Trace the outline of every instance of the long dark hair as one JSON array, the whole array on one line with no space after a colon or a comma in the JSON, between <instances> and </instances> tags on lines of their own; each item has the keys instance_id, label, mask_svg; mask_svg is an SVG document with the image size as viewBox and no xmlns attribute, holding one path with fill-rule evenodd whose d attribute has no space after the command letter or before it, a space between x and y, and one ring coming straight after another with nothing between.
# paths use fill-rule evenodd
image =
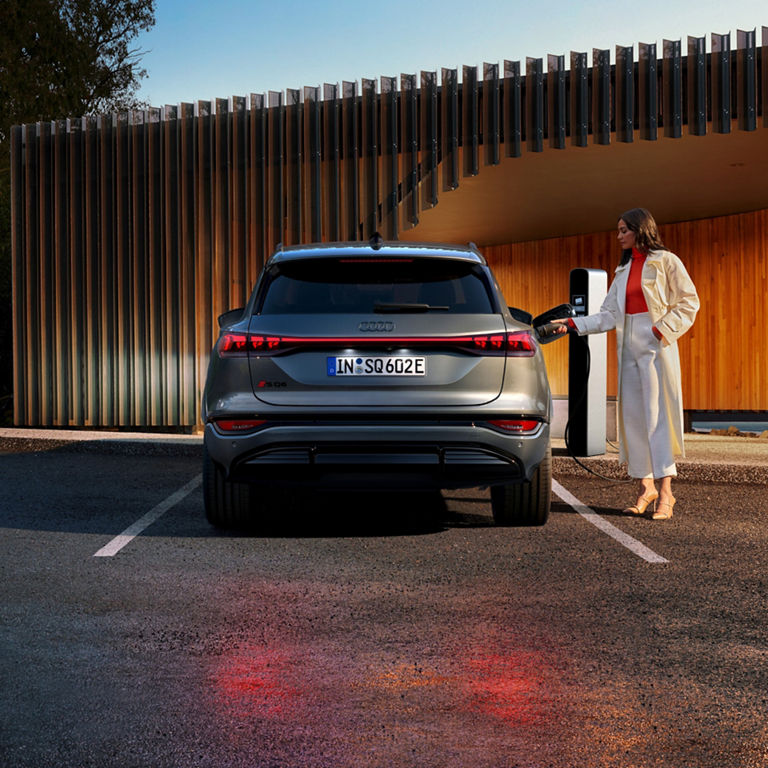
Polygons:
<instances>
[{"instance_id":1,"label":"long dark hair","mask_svg":"<svg viewBox=\"0 0 768 768\"><path fill-rule=\"evenodd\" d=\"M634 208L622 214L618 219L624 222L628 229L635 234L635 246L640 252L647 253L652 250L659 250L665 248L660 236L656 222L650 212L643 208ZM623 249L620 265L628 263L631 259L631 249Z\"/></svg>"}]
</instances>

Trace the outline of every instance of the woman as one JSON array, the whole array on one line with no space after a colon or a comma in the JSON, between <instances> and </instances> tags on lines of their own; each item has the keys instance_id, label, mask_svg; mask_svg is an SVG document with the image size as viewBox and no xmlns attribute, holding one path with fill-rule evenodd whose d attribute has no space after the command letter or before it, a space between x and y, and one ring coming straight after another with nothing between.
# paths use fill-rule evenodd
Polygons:
<instances>
[{"instance_id":1,"label":"woman","mask_svg":"<svg viewBox=\"0 0 768 768\"><path fill-rule=\"evenodd\" d=\"M676 342L693 324L699 305L696 289L680 259L665 249L655 221L647 209L637 208L622 214L618 222L618 238L623 253L612 284L599 313L587 316L553 321L563 326L561 333L571 328L581 335L616 329L618 358L618 386L620 460L628 462L628 475L639 480L639 494L635 504L625 509L626 513L642 515L650 504L656 502L653 520L671 519L675 502L670 481L677 475L674 459L675 455L684 455L682 394L679 356Z\"/></svg>"}]
</instances>

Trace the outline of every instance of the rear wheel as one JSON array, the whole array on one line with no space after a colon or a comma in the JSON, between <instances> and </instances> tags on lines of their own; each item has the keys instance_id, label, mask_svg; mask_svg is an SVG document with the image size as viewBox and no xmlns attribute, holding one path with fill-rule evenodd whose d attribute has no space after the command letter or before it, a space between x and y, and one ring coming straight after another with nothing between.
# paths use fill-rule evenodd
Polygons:
<instances>
[{"instance_id":1,"label":"rear wheel","mask_svg":"<svg viewBox=\"0 0 768 768\"><path fill-rule=\"evenodd\" d=\"M252 519L251 487L245 483L238 483L227 481L222 470L212 459L204 445L203 454L203 488L206 517L210 524L218 528L242 527L248 524Z\"/></svg>"},{"instance_id":2,"label":"rear wheel","mask_svg":"<svg viewBox=\"0 0 768 768\"><path fill-rule=\"evenodd\" d=\"M491 488L491 505L495 524L501 526L539 526L545 524L548 518L550 508L552 475L551 450L548 445L544 459L534 472L530 482L495 486Z\"/></svg>"}]
</instances>

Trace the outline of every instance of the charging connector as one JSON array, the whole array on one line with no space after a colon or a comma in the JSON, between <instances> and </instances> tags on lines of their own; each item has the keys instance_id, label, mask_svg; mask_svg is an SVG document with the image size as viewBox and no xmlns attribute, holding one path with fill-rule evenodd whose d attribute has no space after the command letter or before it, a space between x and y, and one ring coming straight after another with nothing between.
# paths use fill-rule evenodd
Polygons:
<instances>
[{"instance_id":1,"label":"charging connector","mask_svg":"<svg viewBox=\"0 0 768 768\"><path fill-rule=\"evenodd\" d=\"M549 340L559 335L565 336L566 334L562 330L564 326L562 324L554 323L546 323L546 324L536 327L535 331L540 340ZM569 327L565 326L567 332L568 328Z\"/></svg>"}]
</instances>

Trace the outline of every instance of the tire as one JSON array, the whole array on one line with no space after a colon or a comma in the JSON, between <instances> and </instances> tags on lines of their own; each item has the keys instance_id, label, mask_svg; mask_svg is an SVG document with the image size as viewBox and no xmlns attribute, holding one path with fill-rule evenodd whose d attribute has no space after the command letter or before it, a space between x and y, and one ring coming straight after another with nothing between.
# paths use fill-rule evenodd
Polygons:
<instances>
[{"instance_id":1,"label":"tire","mask_svg":"<svg viewBox=\"0 0 768 768\"><path fill-rule=\"evenodd\" d=\"M550 512L552 470L551 449L549 445L544 458L534 472L531 480L520 483L495 486L491 487L491 504L494 521L497 526L540 526L546 523Z\"/></svg>"},{"instance_id":2,"label":"tire","mask_svg":"<svg viewBox=\"0 0 768 768\"><path fill-rule=\"evenodd\" d=\"M211 525L217 528L241 528L252 522L252 509L251 488L248 484L231 482L225 480L223 471L211 458L204 445L203 454L203 489L206 518Z\"/></svg>"}]
</instances>

